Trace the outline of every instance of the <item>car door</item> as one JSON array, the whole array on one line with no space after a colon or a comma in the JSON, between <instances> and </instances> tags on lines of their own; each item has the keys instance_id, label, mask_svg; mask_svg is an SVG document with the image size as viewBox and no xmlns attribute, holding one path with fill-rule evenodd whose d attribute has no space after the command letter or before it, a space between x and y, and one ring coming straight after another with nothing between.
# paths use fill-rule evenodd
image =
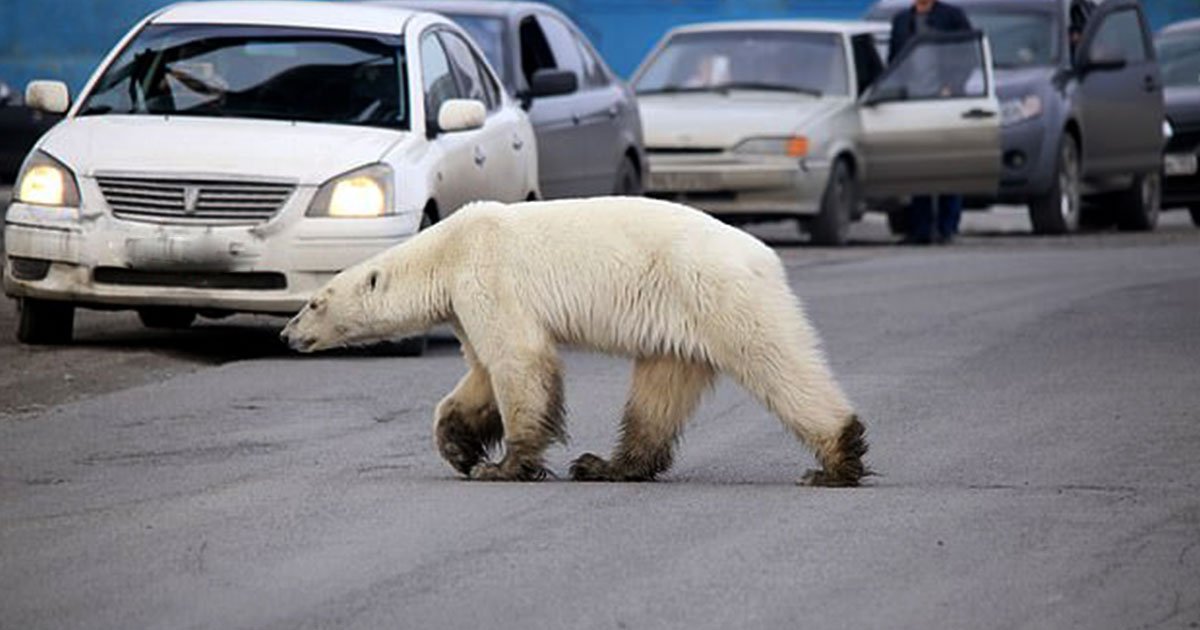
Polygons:
<instances>
[{"instance_id":1,"label":"car door","mask_svg":"<svg viewBox=\"0 0 1200 630\"><path fill-rule=\"evenodd\" d=\"M572 116L571 142L575 147L586 146L588 151L564 151L564 158L572 161L572 171L564 174L569 196L585 196L611 194L615 186L622 148L623 135L620 128L621 118L621 92L599 68L599 63L580 41L581 35L573 28L554 15L542 13L536 17L546 36L558 68L572 71L577 77L578 91L561 97L570 104Z\"/></svg>"},{"instance_id":2,"label":"car door","mask_svg":"<svg viewBox=\"0 0 1200 630\"><path fill-rule=\"evenodd\" d=\"M484 187L483 162L478 160L476 150L478 144L476 131L440 132L430 141L431 149L440 155L436 167L437 188L435 196L443 216L469 202L480 198ZM436 129L437 114L442 103L447 100L463 97L449 57L438 35L442 28L434 27L423 33L419 43L425 113L428 128Z\"/></svg>"},{"instance_id":3,"label":"car door","mask_svg":"<svg viewBox=\"0 0 1200 630\"><path fill-rule=\"evenodd\" d=\"M1152 172L1158 168L1164 143L1162 128L1165 113L1161 78L1145 16L1135 0L1111 0L1100 5L1089 19L1081 40L1075 67L1078 78L1078 100L1083 122L1083 163L1087 176Z\"/></svg>"},{"instance_id":4,"label":"car door","mask_svg":"<svg viewBox=\"0 0 1200 630\"><path fill-rule=\"evenodd\" d=\"M1001 167L999 116L990 51L981 32L923 34L904 49L859 100L860 137L858 142L863 160L863 188L868 196L923 194L995 194Z\"/></svg>"},{"instance_id":5,"label":"car door","mask_svg":"<svg viewBox=\"0 0 1200 630\"><path fill-rule=\"evenodd\" d=\"M524 189L526 179L521 172L525 150L533 151L533 147L526 148L518 133L515 111L504 111L498 85L477 54L461 35L444 29L439 34L457 80L461 97L480 101L486 106L487 114L483 127L477 130L461 133L472 138L471 155L473 163L480 175L480 187L473 198L512 202L523 200L526 193Z\"/></svg>"}]
</instances>

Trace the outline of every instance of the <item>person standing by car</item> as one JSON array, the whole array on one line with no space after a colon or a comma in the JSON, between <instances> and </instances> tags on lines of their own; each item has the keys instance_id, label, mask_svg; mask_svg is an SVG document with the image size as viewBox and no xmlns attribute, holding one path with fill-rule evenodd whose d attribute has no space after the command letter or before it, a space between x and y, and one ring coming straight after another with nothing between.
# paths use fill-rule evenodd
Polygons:
<instances>
[{"instance_id":1,"label":"person standing by car","mask_svg":"<svg viewBox=\"0 0 1200 630\"><path fill-rule=\"evenodd\" d=\"M963 10L939 0L913 0L913 6L896 14L892 20L888 59L891 64L909 42L917 36L932 32L954 32L971 30L971 25ZM902 242L914 244L928 244L933 242L935 197L927 195L914 196L908 209L908 233ZM936 198L938 242L949 243L957 233L963 205L962 197L958 195L941 195ZM939 80L939 68L929 67L930 80ZM942 96L951 96L951 87L941 87Z\"/></svg>"}]
</instances>

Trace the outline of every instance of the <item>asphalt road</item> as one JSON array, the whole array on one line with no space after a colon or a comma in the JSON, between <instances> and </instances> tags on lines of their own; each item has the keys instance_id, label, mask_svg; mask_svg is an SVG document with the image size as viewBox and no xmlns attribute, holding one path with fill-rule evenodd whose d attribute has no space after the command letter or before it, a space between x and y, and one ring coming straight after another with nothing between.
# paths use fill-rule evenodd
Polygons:
<instances>
[{"instance_id":1,"label":"asphalt road","mask_svg":"<svg viewBox=\"0 0 1200 630\"><path fill-rule=\"evenodd\" d=\"M128 315L81 315L78 347L40 350L0 344L0 393L0 627L5 628L1038 628L1200 628L1200 233L1176 213L1154 235L1098 234L1047 240L1017 234L1018 215L1001 212L969 217L969 234L955 247L889 248L877 222L860 227L858 245L838 251L802 247L782 225L758 231L780 249L842 382L867 425L876 477L862 489L810 489L793 484L813 459L760 407L728 381L721 381L687 431L674 471L653 484L479 484L459 480L431 449L430 409L463 372L456 345L444 339L417 361L365 355L298 357L281 352L273 339L278 320L231 319L177 334L146 333ZM630 370L626 361L570 352L566 357L571 444L551 451L551 465L562 474L573 455L611 446Z\"/></svg>"}]
</instances>

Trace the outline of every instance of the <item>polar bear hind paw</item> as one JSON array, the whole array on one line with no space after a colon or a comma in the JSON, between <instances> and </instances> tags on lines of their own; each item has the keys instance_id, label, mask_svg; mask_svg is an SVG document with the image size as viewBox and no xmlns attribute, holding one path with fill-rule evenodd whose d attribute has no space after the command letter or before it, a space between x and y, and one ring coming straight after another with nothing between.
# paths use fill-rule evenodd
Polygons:
<instances>
[{"instance_id":1,"label":"polar bear hind paw","mask_svg":"<svg viewBox=\"0 0 1200 630\"><path fill-rule=\"evenodd\" d=\"M585 453L573 461L570 467L570 475L573 480L578 481L603 482L623 482L654 481L654 475L632 475L621 471L608 461L592 453Z\"/></svg>"},{"instance_id":2,"label":"polar bear hind paw","mask_svg":"<svg viewBox=\"0 0 1200 630\"><path fill-rule=\"evenodd\" d=\"M502 462L498 464L485 461L477 464L470 470L469 479L479 481L542 481L553 474L544 466L533 464L527 464L512 466Z\"/></svg>"}]
</instances>

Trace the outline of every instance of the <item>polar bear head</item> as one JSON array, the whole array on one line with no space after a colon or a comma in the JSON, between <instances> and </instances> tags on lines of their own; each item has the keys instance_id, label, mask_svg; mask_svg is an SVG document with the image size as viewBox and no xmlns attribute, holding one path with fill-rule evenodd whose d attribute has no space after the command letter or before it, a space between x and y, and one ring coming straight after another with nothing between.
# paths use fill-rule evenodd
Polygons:
<instances>
[{"instance_id":1,"label":"polar bear head","mask_svg":"<svg viewBox=\"0 0 1200 630\"><path fill-rule=\"evenodd\" d=\"M361 345L406 337L424 332L445 318L436 289L434 276L427 261L423 259L421 248L411 248L405 244L339 273L320 289L282 331L281 337L291 348L305 353L345 346Z\"/></svg>"}]
</instances>

